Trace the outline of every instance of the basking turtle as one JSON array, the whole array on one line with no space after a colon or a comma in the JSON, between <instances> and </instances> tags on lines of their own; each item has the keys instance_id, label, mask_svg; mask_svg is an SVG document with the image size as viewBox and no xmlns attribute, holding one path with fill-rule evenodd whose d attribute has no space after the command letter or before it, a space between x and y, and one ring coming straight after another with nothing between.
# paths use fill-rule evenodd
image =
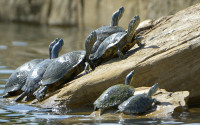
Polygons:
<instances>
[{"instance_id":1,"label":"basking turtle","mask_svg":"<svg viewBox=\"0 0 200 125\"><path fill-rule=\"evenodd\" d=\"M4 99L6 97L14 96L20 94L22 92L21 89L25 83L28 75L32 68L36 65L42 61L44 60L42 59L36 59L32 60L24 64L19 67L12 73L7 82L5 86L4 95L3 94Z\"/></svg>"},{"instance_id":2,"label":"basking turtle","mask_svg":"<svg viewBox=\"0 0 200 125\"><path fill-rule=\"evenodd\" d=\"M137 43L141 48L144 44L141 43L141 41L142 37L136 37L135 31L138 25L139 25L140 19L138 15L131 20L128 27L128 31L126 32L118 32L113 34L108 37L102 42L98 48L95 53L91 54L90 53L89 59L92 65L93 63L94 65L94 67L99 65L103 62L105 62L117 56L118 55L120 59L126 58L125 57L123 53L125 53ZM94 35L93 37L95 37Z\"/></svg>"},{"instance_id":3,"label":"basking turtle","mask_svg":"<svg viewBox=\"0 0 200 125\"><path fill-rule=\"evenodd\" d=\"M36 59L32 60L26 63L19 67L13 72L9 78L7 83L6 83L3 97L8 97L17 95L22 93L21 89L24 85L26 81L27 77L30 72L36 65L44 60L45 59ZM52 47L55 45L58 39L58 37L56 40L52 42L49 46L49 53L51 54Z\"/></svg>"},{"instance_id":4,"label":"basking turtle","mask_svg":"<svg viewBox=\"0 0 200 125\"><path fill-rule=\"evenodd\" d=\"M39 83L41 81L44 74L49 64L53 62L53 59L58 57L58 54L62 48L62 47L64 43L62 39L57 38L57 39L52 42L49 47L49 53L51 57L49 58L51 59L46 59L43 61L39 63L32 69L28 75L25 85L22 88L23 93L14 100L17 101L17 102L22 100L25 96L27 96L26 101L28 101L32 99L33 97L32 98L32 94L39 86L38 82Z\"/></svg>"},{"instance_id":5,"label":"basking turtle","mask_svg":"<svg viewBox=\"0 0 200 125\"><path fill-rule=\"evenodd\" d=\"M125 80L125 84L121 84L115 85L110 87L102 93L100 97L94 102L94 110L95 110L99 109L100 113L100 115L102 114L104 110L109 108L118 106L120 104L126 100L130 97L133 96L134 92L134 87L133 87L129 85L133 79L134 71L134 70L132 71L127 75Z\"/></svg>"},{"instance_id":6,"label":"basking turtle","mask_svg":"<svg viewBox=\"0 0 200 125\"><path fill-rule=\"evenodd\" d=\"M113 13L111 22L110 26L107 26L105 25L97 29L90 34L85 42L86 55L86 57L90 57L89 56L90 54L95 53L99 46L105 39L106 38L112 34L116 33L117 32L125 32L125 30L121 27L118 26L118 23L122 16L124 12L124 7L122 7L118 9L119 10ZM89 59L87 58L87 62ZM94 34L95 32L95 36Z\"/></svg>"},{"instance_id":7,"label":"basking turtle","mask_svg":"<svg viewBox=\"0 0 200 125\"><path fill-rule=\"evenodd\" d=\"M151 104L155 103L155 104L157 103L156 99L152 99L152 95L158 90L159 87L157 82L156 84L152 86L148 93L149 94L138 94L131 97L118 106L119 111L124 113L125 114L138 114L143 113L152 108L154 106Z\"/></svg>"},{"instance_id":8,"label":"basking turtle","mask_svg":"<svg viewBox=\"0 0 200 125\"><path fill-rule=\"evenodd\" d=\"M43 99L46 94L47 91L51 91L61 87L60 86L60 85L70 81L71 80L76 76L83 71L85 67L86 53L85 51L72 51L74 52L70 52L63 55L58 58L57 58L48 66L46 71L43 76L43 79L39 82L40 88L34 92L34 94L38 100L39 100Z\"/></svg>"}]
</instances>

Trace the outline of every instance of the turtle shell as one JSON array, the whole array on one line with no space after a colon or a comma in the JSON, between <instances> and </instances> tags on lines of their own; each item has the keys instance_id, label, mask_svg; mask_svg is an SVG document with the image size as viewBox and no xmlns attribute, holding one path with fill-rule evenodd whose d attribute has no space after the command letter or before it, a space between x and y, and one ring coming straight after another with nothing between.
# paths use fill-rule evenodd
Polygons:
<instances>
[{"instance_id":1,"label":"turtle shell","mask_svg":"<svg viewBox=\"0 0 200 125\"><path fill-rule=\"evenodd\" d=\"M123 46L126 42L126 34L128 33L124 32L121 32L113 34L104 40L100 45L97 50L94 54L90 54L90 55L89 59L92 60L95 65L98 66L100 63L105 62L117 56L117 48Z\"/></svg>"},{"instance_id":2,"label":"turtle shell","mask_svg":"<svg viewBox=\"0 0 200 125\"><path fill-rule=\"evenodd\" d=\"M59 86L59 85L64 83L67 82L72 79L84 70L85 64L85 56L86 52L84 51L72 51L74 52L70 52L63 55L58 58L57 58L48 66L46 71L43 76L43 78L40 83L40 85L45 85L43 86L50 85Z\"/></svg>"},{"instance_id":3,"label":"turtle shell","mask_svg":"<svg viewBox=\"0 0 200 125\"><path fill-rule=\"evenodd\" d=\"M133 96L134 91L134 87L128 85L122 84L117 84L119 85L115 85L110 87L102 93L100 97L94 102L94 106L101 109L106 109L112 107L117 106L130 97Z\"/></svg>"},{"instance_id":4,"label":"turtle shell","mask_svg":"<svg viewBox=\"0 0 200 125\"><path fill-rule=\"evenodd\" d=\"M42 59L35 59L33 60L32 60L24 64L16 69L11 75L8 80L8 81L5 86L4 94L9 93L13 93L21 90L21 89L24 85L26 81L27 77L30 72L36 65L42 61L44 60Z\"/></svg>"},{"instance_id":5,"label":"turtle shell","mask_svg":"<svg viewBox=\"0 0 200 125\"><path fill-rule=\"evenodd\" d=\"M97 34L97 40L94 44L91 51L91 54L95 53L99 46L106 38L115 33L120 32L126 32L122 27L116 26L105 26L107 25L103 26L99 28L96 30L95 30Z\"/></svg>"},{"instance_id":6,"label":"turtle shell","mask_svg":"<svg viewBox=\"0 0 200 125\"><path fill-rule=\"evenodd\" d=\"M53 61L52 59L45 59L45 60L36 65L34 69L31 70L28 76L25 84L22 88L22 90L28 94L33 93L31 92L35 92L33 91L36 90L39 85L38 83L41 81L46 70L50 63L54 62Z\"/></svg>"},{"instance_id":7,"label":"turtle shell","mask_svg":"<svg viewBox=\"0 0 200 125\"><path fill-rule=\"evenodd\" d=\"M152 103L154 102L152 98L147 97L147 95L145 94L137 94L139 95L135 95L131 97L127 100L123 102L123 103L118 106L118 109L125 114L136 114L143 113L152 108Z\"/></svg>"},{"instance_id":8,"label":"turtle shell","mask_svg":"<svg viewBox=\"0 0 200 125\"><path fill-rule=\"evenodd\" d=\"M125 53L130 49L136 44L136 40L132 39L132 41L127 41L127 32L117 32L119 33L115 33L106 38L100 45L97 50L94 54L90 54L90 55L89 59L93 61L93 63L97 66L102 63L107 61L117 56L117 49L119 48L122 53Z\"/></svg>"}]
</instances>

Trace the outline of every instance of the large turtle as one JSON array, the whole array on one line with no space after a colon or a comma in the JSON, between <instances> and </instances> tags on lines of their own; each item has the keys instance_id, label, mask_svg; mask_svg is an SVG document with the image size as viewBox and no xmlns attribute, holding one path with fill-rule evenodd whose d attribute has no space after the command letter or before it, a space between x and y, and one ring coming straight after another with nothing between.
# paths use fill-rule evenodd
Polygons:
<instances>
[{"instance_id":1,"label":"large turtle","mask_svg":"<svg viewBox=\"0 0 200 125\"><path fill-rule=\"evenodd\" d=\"M62 39L57 38L57 39L52 42L49 47L50 49L49 48L50 52L49 50L50 59L46 59L43 61L39 63L32 69L28 75L25 85L22 88L23 93L15 99L16 102L21 101L26 95L26 101L32 100L33 98L32 93L38 88L39 84L38 84L42 79L45 72L49 64L52 63L55 58L57 58L60 51L61 50L64 43Z\"/></svg>"},{"instance_id":2,"label":"large turtle","mask_svg":"<svg viewBox=\"0 0 200 125\"><path fill-rule=\"evenodd\" d=\"M21 89L24 85L26 81L27 77L30 72L36 65L44 60L45 59L34 59L30 61L17 68L11 75L9 78L7 83L6 83L3 97L8 97L17 95L22 93L22 90ZM49 46L49 54L51 58L51 54L52 48L56 43L58 39L58 37L56 40L52 42Z\"/></svg>"},{"instance_id":3,"label":"large turtle","mask_svg":"<svg viewBox=\"0 0 200 125\"><path fill-rule=\"evenodd\" d=\"M32 60L24 64L19 67L12 73L7 82L5 86L4 93L3 97L5 98L6 97L14 96L20 94L22 92L21 89L25 83L29 72L30 72L33 67L42 61L44 60L42 59L36 59Z\"/></svg>"},{"instance_id":4,"label":"large turtle","mask_svg":"<svg viewBox=\"0 0 200 125\"><path fill-rule=\"evenodd\" d=\"M124 12L124 7L120 7L117 11L113 13L111 22L110 26L105 25L97 29L90 34L85 42L86 56L87 57L89 57L89 56L91 53L95 53L99 46L105 39L106 38L111 35L117 32L125 32L125 30L121 27L118 26L118 23L122 16ZM94 38L93 36L94 32L96 34ZM89 59L87 58L87 62Z\"/></svg>"},{"instance_id":5,"label":"large turtle","mask_svg":"<svg viewBox=\"0 0 200 125\"><path fill-rule=\"evenodd\" d=\"M157 82L156 84L152 86L148 93L149 94L138 94L131 97L118 106L119 111L124 113L125 114L138 114L143 113L147 111L153 107L152 103L156 104L157 103L156 99L152 99L152 95L158 90L159 87Z\"/></svg>"},{"instance_id":6,"label":"large turtle","mask_svg":"<svg viewBox=\"0 0 200 125\"><path fill-rule=\"evenodd\" d=\"M67 53L54 60L47 68L46 72L44 73L43 78L39 83L40 84L40 88L34 92L34 94L38 100L39 100L43 99L47 92L54 90L61 87L59 86L71 80L76 76L83 71L85 67L86 53L85 51L73 51L68 53Z\"/></svg>"},{"instance_id":7,"label":"large turtle","mask_svg":"<svg viewBox=\"0 0 200 125\"><path fill-rule=\"evenodd\" d=\"M99 109L100 115L102 114L104 110L109 108L118 106L120 104L124 101L128 99L129 97L133 96L134 92L134 87L129 85L133 79L134 77L133 78L134 72L134 70L132 71L127 75L125 80L125 84L121 84L115 85L110 87L102 93L98 99L94 102L94 110L95 110Z\"/></svg>"},{"instance_id":8,"label":"large turtle","mask_svg":"<svg viewBox=\"0 0 200 125\"><path fill-rule=\"evenodd\" d=\"M142 37L136 37L136 35L135 31L138 25L139 25L140 19L138 15L136 15L130 22L128 27L128 31L126 32L118 32L113 34L108 37L102 42L98 48L95 53L91 54L90 53L89 59L92 65L93 63L94 65L93 67L100 65L103 62L105 62L109 60L118 55L120 59L124 59L125 58L124 53L125 53L137 43L139 46L140 47L145 46L141 42ZM92 35L96 35L95 33ZM91 36L94 37L96 36Z\"/></svg>"}]
</instances>

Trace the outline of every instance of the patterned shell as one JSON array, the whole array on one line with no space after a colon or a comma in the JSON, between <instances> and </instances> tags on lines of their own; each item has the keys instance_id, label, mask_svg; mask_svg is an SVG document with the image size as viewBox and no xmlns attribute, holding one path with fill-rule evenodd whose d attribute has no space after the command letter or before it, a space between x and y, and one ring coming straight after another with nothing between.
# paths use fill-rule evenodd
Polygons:
<instances>
[{"instance_id":1,"label":"patterned shell","mask_svg":"<svg viewBox=\"0 0 200 125\"><path fill-rule=\"evenodd\" d=\"M146 96L148 95L145 94L137 94L139 95L135 95L131 97L127 100L123 102L123 103L118 106L118 109L122 112L126 114L137 114L146 112L146 111L152 107L153 99Z\"/></svg>"},{"instance_id":2,"label":"patterned shell","mask_svg":"<svg viewBox=\"0 0 200 125\"><path fill-rule=\"evenodd\" d=\"M114 58L112 57L117 55L117 47L125 46L123 45L126 44L126 38L124 41L124 37L128 34L125 32L119 32L114 34L113 34L104 40L100 45L97 50L93 55L91 53L90 58L92 60L96 60L102 57L103 58Z\"/></svg>"},{"instance_id":3,"label":"patterned shell","mask_svg":"<svg viewBox=\"0 0 200 125\"><path fill-rule=\"evenodd\" d=\"M94 104L97 108L104 109L109 108L114 106L118 106L120 104L124 101L128 99L129 97L133 96L134 91L134 87L127 85L121 84L117 84L119 85L115 85L110 87L105 91L102 94L94 103Z\"/></svg>"},{"instance_id":4,"label":"patterned shell","mask_svg":"<svg viewBox=\"0 0 200 125\"><path fill-rule=\"evenodd\" d=\"M42 61L44 60L42 59L35 59L33 60L32 60L26 63L19 67L13 72L9 78L7 84L6 82L4 93L12 92L17 91L21 89L25 83L28 75L32 68L35 68L33 67Z\"/></svg>"},{"instance_id":5,"label":"patterned shell","mask_svg":"<svg viewBox=\"0 0 200 125\"><path fill-rule=\"evenodd\" d=\"M49 65L49 64L53 62L53 59L45 59L45 60L37 64L34 68L34 69L31 70L28 76L25 84L22 88L22 90L28 93L30 93L37 89L37 88L39 85L38 83L41 81L46 70Z\"/></svg>"},{"instance_id":6,"label":"patterned shell","mask_svg":"<svg viewBox=\"0 0 200 125\"><path fill-rule=\"evenodd\" d=\"M42 81L39 83L42 85L46 85L53 84L58 82L63 83L74 77L78 74L82 72L84 70L85 64L85 56L86 52L84 51L72 51L74 52L70 52L63 55L58 58L55 59L47 68L46 72L44 73Z\"/></svg>"},{"instance_id":7,"label":"patterned shell","mask_svg":"<svg viewBox=\"0 0 200 125\"><path fill-rule=\"evenodd\" d=\"M91 54L95 52L96 52L96 51L101 43L108 37L113 34L119 32L125 32L125 30L121 27L117 26L111 27L113 26L103 26L101 27L96 30L95 30L97 34L97 40L94 44L92 49Z\"/></svg>"}]
</instances>

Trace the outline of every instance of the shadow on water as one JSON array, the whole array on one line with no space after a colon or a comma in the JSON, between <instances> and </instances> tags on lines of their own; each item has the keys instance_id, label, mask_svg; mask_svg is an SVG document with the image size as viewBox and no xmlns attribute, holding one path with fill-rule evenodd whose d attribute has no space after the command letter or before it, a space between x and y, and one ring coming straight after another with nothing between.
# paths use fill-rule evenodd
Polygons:
<instances>
[{"instance_id":1,"label":"shadow on water","mask_svg":"<svg viewBox=\"0 0 200 125\"><path fill-rule=\"evenodd\" d=\"M70 51L84 49L84 44L86 36L92 31L90 30L86 31L81 35L78 34L78 30L73 28L72 29L62 28L54 28L42 27L26 25L4 24L0 24L0 59L0 115L0 124L134 124L179 124L196 123L200 123L200 107L188 110L190 113L186 112L178 115L177 119L172 118L138 119L131 115L129 119L124 118L112 119L108 120L89 116L88 113L74 114L68 114L62 115L55 111L51 109L44 109L39 107L35 107L30 105L17 103L14 102L10 99L3 99L2 97L5 85L10 75L17 67L30 60L36 58L48 58L48 44L56 38L59 37L64 39L65 43L61 54L63 54ZM136 52L141 48L137 48L127 52L128 57ZM152 48L159 48L156 46L148 46L141 49Z\"/></svg>"}]
</instances>

